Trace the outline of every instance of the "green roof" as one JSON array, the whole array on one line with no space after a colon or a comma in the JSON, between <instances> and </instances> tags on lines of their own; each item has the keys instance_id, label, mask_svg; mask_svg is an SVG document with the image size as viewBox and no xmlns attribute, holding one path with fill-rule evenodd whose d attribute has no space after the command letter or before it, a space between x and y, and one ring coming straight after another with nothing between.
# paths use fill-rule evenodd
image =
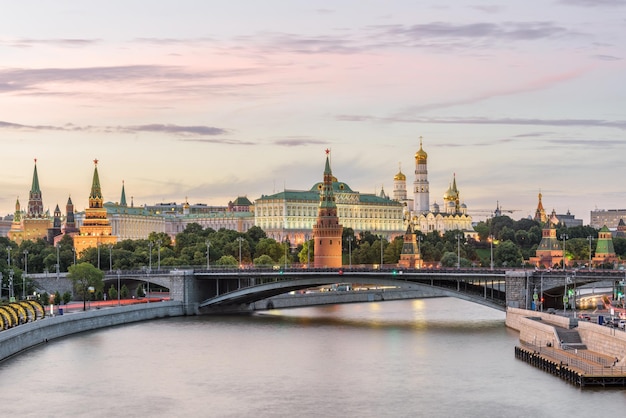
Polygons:
<instances>
[{"instance_id":1,"label":"green roof","mask_svg":"<svg viewBox=\"0 0 626 418\"><path fill-rule=\"evenodd\" d=\"M287 190L271 195L263 195L256 201L275 200L300 201L320 203L320 191L323 184L322 182L318 182L309 191L291 190ZM366 204L375 204L397 206L403 206L400 202L385 198L382 198L373 194L361 194L352 190L347 184L340 182L333 182L333 190L336 199L337 194L345 193L358 195L359 199L359 203Z\"/></svg>"}]
</instances>

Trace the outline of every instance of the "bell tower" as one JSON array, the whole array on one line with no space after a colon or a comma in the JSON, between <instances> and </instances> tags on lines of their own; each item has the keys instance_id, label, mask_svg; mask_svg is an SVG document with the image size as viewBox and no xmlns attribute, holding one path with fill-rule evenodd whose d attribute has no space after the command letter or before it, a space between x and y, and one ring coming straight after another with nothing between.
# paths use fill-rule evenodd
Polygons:
<instances>
[{"instance_id":1,"label":"bell tower","mask_svg":"<svg viewBox=\"0 0 626 418\"><path fill-rule=\"evenodd\" d=\"M415 162L416 166L415 171L415 178L413 191L414 193L414 211L415 215L418 215L429 212L429 187L427 165L428 154L423 150L422 143L422 137L420 137L420 147L415 156Z\"/></svg>"}]
</instances>

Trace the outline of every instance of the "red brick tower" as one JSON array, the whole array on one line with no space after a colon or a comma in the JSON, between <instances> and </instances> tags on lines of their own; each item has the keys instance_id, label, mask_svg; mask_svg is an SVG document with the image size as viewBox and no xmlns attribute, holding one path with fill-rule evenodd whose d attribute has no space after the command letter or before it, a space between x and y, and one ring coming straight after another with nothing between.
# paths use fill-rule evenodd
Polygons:
<instances>
[{"instance_id":1,"label":"red brick tower","mask_svg":"<svg viewBox=\"0 0 626 418\"><path fill-rule=\"evenodd\" d=\"M330 167L329 158L330 150L326 149L326 160L322 188L320 192L320 202L317 220L313 227L314 247L314 267L342 267L342 236L343 228L339 221L333 188L334 178Z\"/></svg>"}]
</instances>

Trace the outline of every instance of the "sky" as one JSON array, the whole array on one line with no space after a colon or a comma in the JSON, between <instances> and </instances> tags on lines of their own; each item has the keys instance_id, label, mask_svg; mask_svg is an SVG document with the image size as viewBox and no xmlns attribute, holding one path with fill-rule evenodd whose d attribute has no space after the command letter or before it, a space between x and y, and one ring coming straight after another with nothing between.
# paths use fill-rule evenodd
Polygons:
<instances>
[{"instance_id":1,"label":"sky","mask_svg":"<svg viewBox=\"0 0 626 418\"><path fill-rule=\"evenodd\" d=\"M547 212L571 213L588 225L591 209L626 209L626 56L626 0L533 0L483 1L353 0L105 1L0 1L0 215L13 213L18 196L23 209L27 203L36 159L44 206L52 212L58 203L63 212L69 195L78 211L87 207L95 158L105 201L119 202L122 185L135 206L169 201L223 205L241 195L253 200L285 189L306 190L323 178L326 148L330 149L333 174L359 193L393 193L393 177L401 168L411 191L420 136L427 153L431 203L439 203L455 175L462 200L477 220L485 217L498 204L515 220L534 214L540 192Z\"/></svg>"}]
</instances>

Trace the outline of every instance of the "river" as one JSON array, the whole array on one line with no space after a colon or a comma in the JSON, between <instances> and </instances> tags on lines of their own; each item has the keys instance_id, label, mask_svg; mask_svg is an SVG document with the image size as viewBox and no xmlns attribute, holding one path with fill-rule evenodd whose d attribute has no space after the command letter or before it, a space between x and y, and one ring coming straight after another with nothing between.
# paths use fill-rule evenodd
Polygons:
<instances>
[{"instance_id":1,"label":"river","mask_svg":"<svg viewBox=\"0 0 626 418\"><path fill-rule=\"evenodd\" d=\"M397 417L571 417L622 416L626 410L626 389L580 389L514 358L514 347L518 341L518 332L506 328L502 312L452 298L439 298L375 303L350 304L261 312L250 316L180 317L131 324L72 336L38 347L0 364L0 408L3 416L40 417L80 416L101 417Z\"/></svg>"}]
</instances>

